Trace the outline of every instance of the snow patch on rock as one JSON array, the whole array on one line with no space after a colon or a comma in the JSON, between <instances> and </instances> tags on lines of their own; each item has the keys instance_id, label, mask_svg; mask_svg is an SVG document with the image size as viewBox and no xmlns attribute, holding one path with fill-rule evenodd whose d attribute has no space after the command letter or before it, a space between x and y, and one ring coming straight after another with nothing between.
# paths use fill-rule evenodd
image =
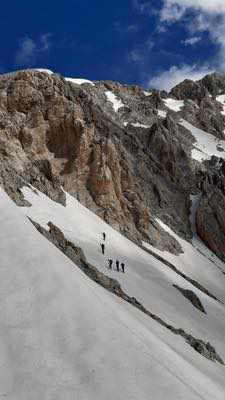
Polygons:
<instances>
[{"instance_id":1,"label":"snow patch on rock","mask_svg":"<svg viewBox=\"0 0 225 400\"><path fill-rule=\"evenodd\" d=\"M124 107L124 105L120 99L118 99L118 98L114 93L110 91L106 91L105 94L107 98L108 101L111 102L115 112L118 112L119 109L123 107Z\"/></svg>"},{"instance_id":2,"label":"snow patch on rock","mask_svg":"<svg viewBox=\"0 0 225 400\"><path fill-rule=\"evenodd\" d=\"M181 111L181 110L184 106L184 101L181 100L177 100L172 98L167 98L169 99L165 99L164 102L167 107L173 111L177 112Z\"/></svg>"},{"instance_id":3,"label":"snow patch on rock","mask_svg":"<svg viewBox=\"0 0 225 400\"><path fill-rule=\"evenodd\" d=\"M220 95L216 97L216 100L222 104L223 106L223 111L220 112L224 115L225 115L225 95L223 94L224 95Z\"/></svg>"},{"instance_id":4,"label":"snow patch on rock","mask_svg":"<svg viewBox=\"0 0 225 400\"><path fill-rule=\"evenodd\" d=\"M152 94L152 92L144 91L143 92L146 97L153 95Z\"/></svg>"},{"instance_id":5,"label":"snow patch on rock","mask_svg":"<svg viewBox=\"0 0 225 400\"><path fill-rule=\"evenodd\" d=\"M48 69L40 68L34 70L45 73L50 75L54 74L54 72Z\"/></svg>"},{"instance_id":6,"label":"snow patch on rock","mask_svg":"<svg viewBox=\"0 0 225 400\"><path fill-rule=\"evenodd\" d=\"M95 86L93 82L89 80L85 79L74 78L66 77L65 80L72 83L80 85L87 83L85 84L91 84L89 85Z\"/></svg>"},{"instance_id":7,"label":"snow patch on rock","mask_svg":"<svg viewBox=\"0 0 225 400\"><path fill-rule=\"evenodd\" d=\"M167 114L166 111L160 110L158 110L158 116L162 118L166 118Z\"/></svg>"},{"instance_id":8,"label":"snow patch on rock","mask_svg":"<svg viewBox=\"0 0 225 400\"><path fill-rule=\"evenodd\" d=\"M194 147L192 151L192 158L196 160L201 162L205 160L209 159L214 155L221 158L225 159L225 140L221 140L206 132L202 130L195 127L185 120L180 120L180 124L190 131L196 140L196 143L194 143Z\"/></svg>"}]
</instances>

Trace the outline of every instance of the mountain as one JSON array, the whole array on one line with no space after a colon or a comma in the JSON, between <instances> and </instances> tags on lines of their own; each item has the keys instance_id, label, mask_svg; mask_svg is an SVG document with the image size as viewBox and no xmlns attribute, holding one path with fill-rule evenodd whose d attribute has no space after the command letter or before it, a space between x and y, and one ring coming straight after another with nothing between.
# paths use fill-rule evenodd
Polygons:
<instances>
[{"instance_id":1,"label":"mountain","mask_svg":"<svg viewBox=\"0 0 225 400\"><path fill-rule=\"evenodd\" d=\"M45 70L26 70L0 76L0 215L1 333L0 337L2 366L1 395L10 399L125 399L224 399L225 390L224 375L225 350L224 339L225 317L225 99L225 75L211 74L197 82L186 80L167 93L108 81L95 82L64 77ZM125 273L116 271L116 260L125 264ZM109 270L108 259L113 259L113 268ZM101 251L100 243L105 244L105 255Z\"/></svg>"}]
</instances>

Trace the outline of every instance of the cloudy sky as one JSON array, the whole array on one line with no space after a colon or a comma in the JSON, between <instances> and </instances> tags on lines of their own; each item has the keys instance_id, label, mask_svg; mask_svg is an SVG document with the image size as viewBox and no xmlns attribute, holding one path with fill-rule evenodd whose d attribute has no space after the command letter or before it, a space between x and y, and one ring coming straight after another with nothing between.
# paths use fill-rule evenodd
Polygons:
<instances>
[{"instance_id":1,"label":"cloudy sky","mask_svg":"<svg viewBox=\"0 0 225 400\"><path fill-rule=\"evenodd\" d=\"M80 77L96 80L105 79L117 80L124 83L136 83L146 87L155 87L168 90L174 85L185 78L198 79L205 74L214 71L225 72L225 0L79 0L40 0L36 2L29 0L13 1L9 0L1 5L0 26L1 47L0 58L0 73L24 68L37 67L48 68L65 76Z\"/></svg>"}]
</instances>

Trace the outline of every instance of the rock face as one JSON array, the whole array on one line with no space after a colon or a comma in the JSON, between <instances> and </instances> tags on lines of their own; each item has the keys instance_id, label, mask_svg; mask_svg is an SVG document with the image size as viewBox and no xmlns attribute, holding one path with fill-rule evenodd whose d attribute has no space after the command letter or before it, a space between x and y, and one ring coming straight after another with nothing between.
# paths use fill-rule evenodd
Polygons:
<instances>
[{"instance_id":1,"label":"rock face","mask_svg":"<svg viewBox=\"0 0 225 400\"><path fill-rule=\"evenodd\" d=\"M197 99L199 102L210 94L207 88L203 85L201 81L197 82L194 82L191 80L186 79L180 84L174 87L171 91L171 95L180 100L190 99L195 101Z\"/></svg>"},{"instance_id":2,"label":"rock face","mask_svg":"<svg viewBox=\"0 0 225 400\"><path fill-rule=\"evenodd\" d=\"M188 159L184 157L185 153L179 140L175 125L170 118L164 122L158 121L157 113L151 102L143 93L141 89L135 86L124 86L110 82L100 82L93 86L86 84L81 86L66 81L58 75L50 75L43 72L28 70L0 77L0 111L1 143L0 182L15 201L21 206L25 203L19 189L24 185L29 184L42 191L55 200L64 203L64 196L61 186L115 227L135 240L145 239L154 241L150 233L150 214L158 210L162 215L166 213L174 195L180 200L180 211L173 216L176 225L182 227L183 233L187 231L186 227L188 219L187 204L187 197L177 186L179 179L183 179L180 169L180 162L185 163L189 171ZM116 113L113 108L113 104L108 101L104 92L113 90L115 96L119 96L124 106ZM149 128L140 128L134 124L138 121L147 123ZM160 227L156 229L160 237ZM124 123L127 119L129 128Z\"/></svg>"},{"instance_id":3,"label":"rock face","mask_svg":"<svg viewBox=\"0 0 225 400\"><path fill-rule=\"evenodd\" d=\"M221 136L225 127L225 118L221 113L222 105L216 101L215 96L225 88L225 78L215 75L209 76L198 82L186 81L174 88L170 94L155 91L146 94L140 87L125 85L109 81L95 82L93 86L87 83L82 85L67 81L59 75L33 70L28 70L0 76L0 183L17 204L22 206L27 204L20 190L26 184L43 192L56 201L65 204L65 194L61 188L68 192L114 227L133 240L138 241L144 240L161 249L170 251L177 254L182 251L178 243L157 224L155 216L162 220L180 235L189 240L192 235L189 219L190 209L190 194L201 192L201 183L212 169L211 165L194 163L190 156L194 141L192 135L179 124L180 115L198 127L202 127L216 136ZM224 193L218 185L213 184L210 192L204 193L197 215L198 231L203 240L223 259L225 248L222 221L223 215ZM178 113L169 110L165 119L157 110L166 110L164 99L171 97L184 100L184 109ZM214 239L209 239L214 231ZM213 215L209 222L208 215ZM111 92L111 97L106 96Z\"/></svg>"},{"instance_id":4,"label":"rock face","mask_svg":"<svg viewBox=\"0 0 225 400\"><path fill-rule=\"evenodd\" d=\"M211 167L211 173L205 177L203 184L203 194L198 208L196 221L197 225L197 233L211 250L220 258L225 262L225 161L221 160L220 161L212 159L210 163Z\"/></svg>"},{"instance_id":5,"label":"rock face","mask_svg":"<svg viewBox=\"0 0 225 400\"><path fill-rule=\"evenodd\" d=\"M202 80L195 82L187 80L179 84L171 90L170 95L179 100L185 100L185 106L182 113L182 116L191 123L200 128L220 138L224 138L224 130L225 118L223 113L222 115L223 108L220 103L216 100L216 96L220 95L221 93L225 93L225 76L218 74L206 75Z\"/></svg>"}]
</instances>

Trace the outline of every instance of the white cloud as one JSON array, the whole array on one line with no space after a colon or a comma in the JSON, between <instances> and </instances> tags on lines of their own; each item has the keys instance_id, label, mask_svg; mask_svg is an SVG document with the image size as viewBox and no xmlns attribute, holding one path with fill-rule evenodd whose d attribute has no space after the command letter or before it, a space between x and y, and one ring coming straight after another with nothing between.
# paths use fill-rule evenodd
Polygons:
<instances>
[{"instance_id":1,"label":"white cloud","mask_svg":"<svg viewBox=\"0 0 225 400\"><path fill-rule=\"evenodd\" d=\"M172 22L181 18L184 13L189 9L195 10L216 15L218 15L225 12L225 0L164 0L164 4L161 13L161 20L169 22Z\"/></svg>"},{"instance_id":2,"label":"white cloud","mask_svg":"<svg viewBox=\"0 0 225 400\"><path fill-rule=\"evenodd\" d=\"M45 33L40 36L36 41L29 37L28 36L22 39L19 44L18 48L15 55L15 61L16 65L34 65L39 57L40 56L48 52L51 46L50 37L51 39L51 34L49 33Z\"/></svg>"},{"instance_id":3,"label":"white cloud","mask_svg":"<svg viewBox=\"0 0 225 400\"><path fill-rule=\"evenodd\" d=\"M186 79L194 80L195 81L200 79L207 74L214 72L206 67L199 69L195 66L184 65L180 67L180 68L176 66L171 67L169 70L165 71L158 75L152 78L149 82L149 87L154 88L161 90L164 90L169 91L175 86L179 83Z\"/></svg>"},{"instance_id":4,"label":"white cloud","mask_svg":"<svg viewBox=\"0 0 225 400\"><path fill-rule=\"evenodd\" d=\"M191 46L196 44L200 42L201 41L201 37L199 36L194 36L196 37L187 38L181 42L186 46L191 45Z\"/></svg>"},{"instance_id":5,"label":"white cloud","mask_svg":"<svg viewBox=\"0 0 225 400\"><path fill-rule=\"evenodd\" d=\"M192 11L194 14L192 21L186 21L186 28L190 30L192 34L196 36L196 33L205 31L208 32L210 39L218 48L218 53L215 60L215 67L220 70L225 71L225 0L164 0L160 15L160 23L169 24L175 23L182 19L187 11Z\"/></svg>"}]
</instances>

